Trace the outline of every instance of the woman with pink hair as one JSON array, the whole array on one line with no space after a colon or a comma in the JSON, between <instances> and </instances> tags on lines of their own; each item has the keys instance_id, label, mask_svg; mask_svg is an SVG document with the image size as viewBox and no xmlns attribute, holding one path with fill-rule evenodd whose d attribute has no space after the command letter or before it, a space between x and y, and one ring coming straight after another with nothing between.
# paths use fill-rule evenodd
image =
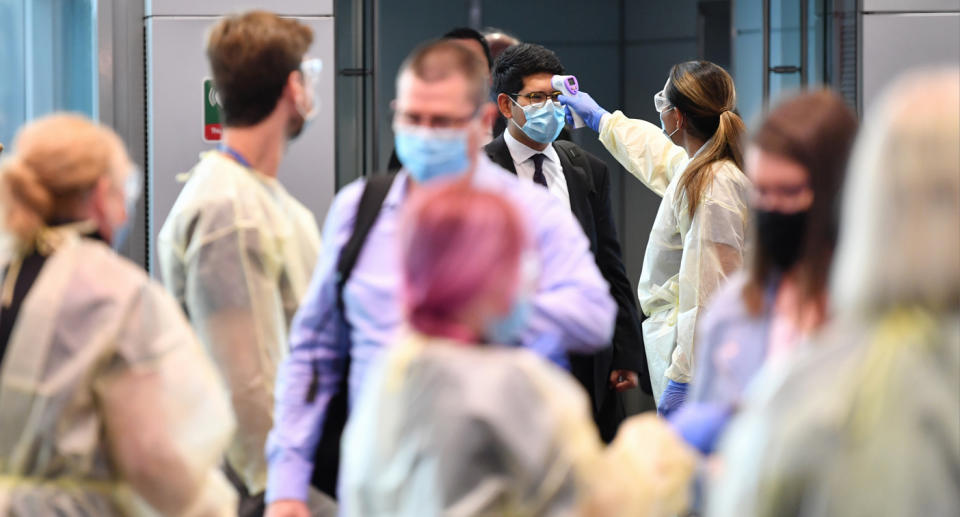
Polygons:
<instances>
[{"instance_id":1,"label":"woman with pink hair","mask_svg":"<svg viewBox=\"0 0 960 517\"><path fill-rule=\"evenodd\" d=\"M571 376L528 350L499 346L524 329L530 308L527 301L537 286L537 261L525 230L525 222L512 203L496 194L459 181L418 190L404 217L400 250L409 333L380 359L351 413L342 444L340 499L342 515L384 516L479 515L671 515L685 507L684 489L694 466L691 453L654 417L626 423L610 455L605 453L590 415L587 396ZM638 487L638 479L656 479L657 485Z\"/></svg>"}]
</instances>

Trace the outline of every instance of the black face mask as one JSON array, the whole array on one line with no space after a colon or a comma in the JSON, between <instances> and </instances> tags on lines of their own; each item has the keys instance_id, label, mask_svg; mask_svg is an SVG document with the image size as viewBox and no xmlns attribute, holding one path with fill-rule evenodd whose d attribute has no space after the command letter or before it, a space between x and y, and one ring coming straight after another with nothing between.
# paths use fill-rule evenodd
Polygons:
<instances>
[{"instance_id":1,"label":"black face mask","mask_svg":"<svg viewBox=\"0 0 960 517\"><path fill-rule=\"evenodd\" d=\"M758 244L767 258L781 271L788 271L798 260L804 244L808 215L808 211L803 211L792 213L785 213L774 211L755 210L757 228Z\"/></svg>"}]
</instances>

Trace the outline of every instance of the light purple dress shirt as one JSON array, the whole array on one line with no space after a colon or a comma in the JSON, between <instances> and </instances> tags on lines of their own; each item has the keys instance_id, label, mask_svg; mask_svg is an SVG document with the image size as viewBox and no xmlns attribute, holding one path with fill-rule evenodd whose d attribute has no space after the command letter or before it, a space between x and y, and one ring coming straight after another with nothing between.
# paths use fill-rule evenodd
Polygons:
<instances>
[{"instance_id":1,"label":"light purple dress shirt","mask_svg":"<svg viewBox=\"0 0 960 517\"><path fill-rule=\"evenodd\" d=\"M348 383L350 404L362 386L369 367L385 347L397 342L403 319L399 298L400 276L397 239L400 213L408 192L409 175L402 169L395 179L343 292L346 326L337 307L336 268L341 249L351 236L364 180L352 182L337 195L324 223L322 252L310 286L291 327L291 352L278 371L274 425L267 442L268 475L267 502L283 499L305 500L313 468L314 455L329 403L342 379L347 353L351 360ZM598 269L583 231L568 208L541 186L517 178L480 154L473 184L500 193L516 203L527 222L541 261L541 275L530 323L519 344L547 354L558 349L592 354L611 342L617 308ZM319 371L319 388L312 403L305 397L313 376L314 363Z\"/></svg>"}]
</instances>

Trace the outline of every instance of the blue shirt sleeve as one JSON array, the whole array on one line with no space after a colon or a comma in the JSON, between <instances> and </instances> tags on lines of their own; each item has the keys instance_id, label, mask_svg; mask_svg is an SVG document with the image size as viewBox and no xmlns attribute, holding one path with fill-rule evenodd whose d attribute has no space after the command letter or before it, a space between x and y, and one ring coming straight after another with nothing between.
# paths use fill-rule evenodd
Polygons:
<instances>
[{"instance_id":1,"label":"blue shirt sleeve","mask_svg":"<svg viewBox=\"0 0 960 517\"><path fill-rule=\"evenodd\" d=\"M584 232L570 210L540 186L517 180L519 184L510 190L525 210L541 262L539 289L534 299L534 310L530 323L523 336L523 344L537 350L535 343L550 335L562 350L570 352L593 353L610 345L613 336L617 307L610 293L609 286L600 273Z\"/></svg>"},{"instance_id":2,"label":"blue shirt sleeve","mask_svg":"<svg viewBox=\"0 0 960 517\"><path fill-rule=\"evenodd\" d=\"M266 502L286 499L306 501L313 468L314 456L328 405L343 377L349 348L337 303L337 263L341 249L351 235L363 182L356 182L346 187L335 199L324 224L322 253L305 297L292 323L290 337L290 354L279 367L275 395L274 426L267 440L266 451L268 466ZM317 384L312 402L307 394L316 375Z\"/></svg>"}]
</instances>

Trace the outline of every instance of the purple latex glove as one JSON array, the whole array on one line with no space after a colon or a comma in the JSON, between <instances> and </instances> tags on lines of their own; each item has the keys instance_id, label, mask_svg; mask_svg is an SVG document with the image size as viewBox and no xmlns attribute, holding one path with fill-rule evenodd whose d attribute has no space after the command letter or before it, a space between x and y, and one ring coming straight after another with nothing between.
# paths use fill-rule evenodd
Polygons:
<instances>
[{"instance_id":1,"label":"purple latex glove","mask_svg":"<svg viewBox=\"0 0 960 517\"><path fill-rule=\"evenodd\" d=\"M688 383L679 383L672 380L668 380L668 384L665 389L661 397L660 403L658 406L658 414L665 418L682 406L686 400Z\"/></svg>"},{"instance_id":2,"label":"purple latex glove","mask_svg":"<svg viewBox=\"0 0 960 517\"><path fill-rule=\"evenodd\" d=\"M711 454L715 449L717 442L733 415L733 409L725 405L705 403L691 403L684 406L669 417L670 426L690 445L706 455Z\"/></svg>"},{"instance_id":3,"label":"purple latex glove","mask_svg":"<svg viewBox=\"0 0 960 517\"><path fill-rule=\"evenodd\" d=\"M560 95L558 99L566 108L566 119L569 124L573 124L573 120L570 111L571 109L581 116L585 124L594 130L599 132L600 123L602 116L608 112L597 104L595 100L586 92L581 91L577 94L572 96Z\"/></svg>"}]
</instances>

